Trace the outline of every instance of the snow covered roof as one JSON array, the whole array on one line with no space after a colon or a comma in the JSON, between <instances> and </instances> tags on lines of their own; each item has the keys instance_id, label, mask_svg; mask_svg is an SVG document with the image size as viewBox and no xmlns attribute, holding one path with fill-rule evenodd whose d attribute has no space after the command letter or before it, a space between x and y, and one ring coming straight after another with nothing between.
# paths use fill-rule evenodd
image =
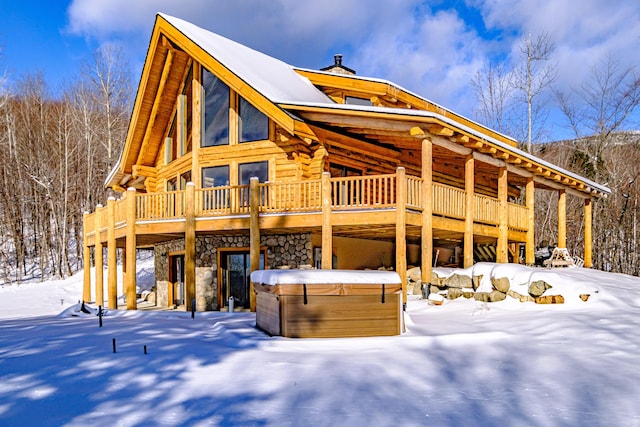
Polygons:
<instances>
[{"instance_id":1,"label":"snow covered roof","mask_svg":"<svg viewBox=\"0 0 640 427\"><path fill-rule=\"evenodd\" d=\"M251 275L251 280L256 283L260 283L273 286L281 284L400 284L401 280L397 272L372 270L319 270L256 270Z\"/></svg>"},{"instance_id":2,"label":"snow covered roof","mask_svg":"<svg viewBox=\"0 0 640 427\"><path fill-rule=\"evenodd\" d=\"M326 104L333 104L332 100L316 87L306 78L297 73L292 66L284 62L197 26L181 19L160 13L159 15L172 25L179 31L230 70L274 103L306 102Z\"/></svg>"}]
</instances>

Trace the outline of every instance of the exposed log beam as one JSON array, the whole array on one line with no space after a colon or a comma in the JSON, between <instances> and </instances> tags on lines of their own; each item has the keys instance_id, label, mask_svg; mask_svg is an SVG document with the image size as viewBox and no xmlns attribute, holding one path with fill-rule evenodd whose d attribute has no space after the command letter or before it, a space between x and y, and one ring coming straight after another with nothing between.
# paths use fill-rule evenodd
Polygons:
<instances>
[{"instance_id":1,"label":"exposed log beam","mask_svg":"<svg viewBox=\"0 0 640 427\"><path fill-rule=\"evenodd\" d=\"M497 159L493 157L476 152L473 152L473 155L474 159L480 162L486 163L497 167L503 167L505 166L505 162L503 160Z\"/></svg>"},{"instance_id":2,"label":"exposed log beam","mask_svg":"<svg viewBox=\"0 0 640 427\"><path fill-rule=\"evenodd\" d=\"M143 141L136 161L136 165L140 165L142 163L144 155L147 152L151 137L153 128L154 127L159 108L162 103L162 98L166 82L167 82L173 59L173 51L168 49L160 80L149 119L145 132Z\"/></svg>"}]
</instances>

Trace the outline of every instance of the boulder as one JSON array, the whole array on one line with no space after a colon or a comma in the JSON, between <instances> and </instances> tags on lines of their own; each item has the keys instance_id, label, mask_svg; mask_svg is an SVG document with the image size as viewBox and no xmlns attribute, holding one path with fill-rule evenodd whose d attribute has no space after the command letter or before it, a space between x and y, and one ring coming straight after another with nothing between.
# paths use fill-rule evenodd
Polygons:
<instances>
[{"instance_id":1,"label":"boulder","mask_svg":"<svg viewBox=\"0 0 640 427\"><path fill-rule=\"evenodd\" d=\"M533 297L539 297L543 295L545 291L551 288L552 286L542 280L532 281L531 283L528 290L529 294Z\"/></svg>"},{"instance_id":2,"label":"boulder","mask_svg":"<svg viewBox=\"0 0 640 427\"><path fill-rule=\"evenodd\" d=\"M464 275L454 274L444 279L443 284L450 288L470 288L472 285L472 281L470 277Z\"/></svg>"},{"instance_id":3,"label":"boulder","mask_svg":"<svg viewBox=\"0 0 640 427\"><path fill-rule=\"evenodd\" d=\"M503 277L499 278L491 278L491 282L493 286L494 289L506 294L510 288L510 283L508 278L506 277Z\"/></svg>"},{"instance_id":4,"label":"boulder","mask_svg":"<svg viewBox=\"0 0 640 427\"><path fill-rule=\"evenodd\" d=\"M534 298L529 295L523 295L516 292L512 290L507 291L507 295L515 299L517 299L521 302L535 302L535 298Z\"/></svg>"},{"instance_id":5,"label":"boulder","mask_svg":"<svg viewBox=\"0 0 640 427\"><path fill-rule=\"evenodd\" d=\"M471 299L474 298L475 292L473 289L469 288L463 288L462 291L462 296L467 299Z\"/></svg>"},{"instance_id":6,"label":"boulder","mask_svg":"<svg viewBox=\"0 0 640 427\"><path fill-rule=\"evenodd\" d=\"M450 287L447 292L447 298L450 300L456 299L462 296L463 294L462 289L460 288L454 287Z\"/></svg>"},{"instance_id":7,"label":"boulder","mask_svg":"<svg viewBox=\"0 0 640 427\"><path fill-rule=\"evenodd\" d=\"M407 279L410 280L414 282L421 280L421 271L420 267L414 267L407 270Z\"/></svg>"},{"instance_id":8,"label":"boulder","mask_svg":"<svg viewBox=\"0 0 640 427\"><path fill-rule=\"evenodd\" d=\"M538 304L563 304L564 302L564 297L561 295L549 295L547 296L542 296L535 298L535 302Z\"/></svg>"},{"instance_id":9,"label":"boulder","mask_svg":"<svg viewBox=\"0 0 640 427\"><path fill-rule=\"evenodd\" d=\"M485 292L476 292L474 295L474 300L482 302L497 302L506 299L506 294L496 290L489 293Z\"/></svg>"},{"instance_id":10,"label":"boulder","mask_svg":"<svg viewBox=\"0 0 640 427\"><path fill-rule=\"evenodd\" d=\"M478 275L480 276L472 276L472 286L474 290L477 290L480 285L483 275Z\"/></svg>"},{"instance_id":11,"label":"boulder","mask_svg":"<svg viewBox=\"0 0 640 427\"><path fill-rule=\"evenodd\" d=\"M411 284L412 288L412 294L415 295L420 295L422 291L422 282L423 281L419 280Z\"/></svg>"}]
</instances>

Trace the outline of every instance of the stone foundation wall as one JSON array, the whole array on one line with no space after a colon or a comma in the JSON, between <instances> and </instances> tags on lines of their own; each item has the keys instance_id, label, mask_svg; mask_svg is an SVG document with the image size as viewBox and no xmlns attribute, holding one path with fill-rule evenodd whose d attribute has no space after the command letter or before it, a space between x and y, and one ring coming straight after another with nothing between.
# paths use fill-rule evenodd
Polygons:
<instances>
[{"instance_id":1,"label":"stone foundation wall","mask_svg":"<svg viewBox=\"0 0 640 427\"><path fill-rule=\"evenodd\" d=\"M223 236L212 235L210 236L197 236L195 246L196 258L195 267L196 309L200 311L217 310L220 306L218 299L218 249L239 248L249 248L249 235ZM298 233L300 234L277 235L261 235L260 245L267 248L266 265L269 269L284 268L295 268L312 265L312 245L310 233ZM168 253L184 251L184 238L170 242L156 245L154 249L157 293L157 305L166 307L168 303Z\"/></svg>"}]
</instances>

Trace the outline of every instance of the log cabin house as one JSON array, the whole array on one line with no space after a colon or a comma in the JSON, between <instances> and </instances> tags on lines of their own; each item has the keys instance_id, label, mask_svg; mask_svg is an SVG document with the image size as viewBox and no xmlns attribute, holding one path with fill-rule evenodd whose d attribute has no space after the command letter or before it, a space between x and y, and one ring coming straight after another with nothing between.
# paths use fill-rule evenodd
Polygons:
<instances>
[{"instance_id":1,"label":"log cabin house","mask_svg":"<svg viewBox=\"0 0 640 427\"><path fill-rule=\"evenodd\" d=\"M566 196L584 199L584 264L591 267L592 199L608 195L609 189L517 149L515 140L480 125L388 81L357 76L336 57L334 65L321 71L297 68L174 17L157 14L123 152L104 185L122 194L84 216L84 266L90 266L92 249L96 266L95 285L96 304L116 308L116 249L120 248L127 308L136 309L136 248L154 249L157 305L171 307L195 303L197 311L225 309L230 295L235 297L235 307L255 308L255 296L248 276L254 269L311 266L324 269L355 269L393 267L402 274L405 303L407 265L422 266L422 283L429 283L433 263L469 267L477 260L534 263L534 188L558 193L558 247L566 247ZM85 268L83 300L91 297L91 269Z\"/></svg>"}]
</instances>

